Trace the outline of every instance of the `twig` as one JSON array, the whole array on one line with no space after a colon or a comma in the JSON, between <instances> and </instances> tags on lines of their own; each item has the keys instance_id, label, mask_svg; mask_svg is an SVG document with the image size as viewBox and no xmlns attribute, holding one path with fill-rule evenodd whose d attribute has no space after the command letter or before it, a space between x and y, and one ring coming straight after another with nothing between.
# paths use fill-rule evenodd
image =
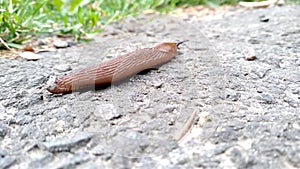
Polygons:
<instances>
[{"instance_id":1,"label":"twig","mask_svg":"<svg viewBox=\"0 0 300 169\"><path fill-rule=\"evenodd\" d=\"M197 114L196 111L194 111L190 118L188 120L185 126L184 126L182 131L180 135L177 139L177 142L179 142L187 133L191 128L193 124Z\"/></svg>"}]
</instances>

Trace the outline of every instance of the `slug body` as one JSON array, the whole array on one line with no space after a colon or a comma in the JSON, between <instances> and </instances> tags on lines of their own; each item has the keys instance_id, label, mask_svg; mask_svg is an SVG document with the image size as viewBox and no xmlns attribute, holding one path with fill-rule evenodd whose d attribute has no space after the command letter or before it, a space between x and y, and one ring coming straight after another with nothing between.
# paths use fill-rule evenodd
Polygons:
<instances>
[{"instance_id":1,"label":"slug body","mask_svg":"<svg viewBox=\"0 0 300 169\"><path fill-rule=\"evenodd\" d=\"M144 70L154 68L171 60L177 53L178 46L185 41L177 43L163 43L156 46L152 48L147 48L135 51L115 58L97 65L83 69L73 73L66 75L55 81L55 84L47 89L50 92L54 94L67 93L74 91L82 90L99 86L106 86L112 84L112 83L121 81L130 77Z\"/></svg>"}]
</instances>

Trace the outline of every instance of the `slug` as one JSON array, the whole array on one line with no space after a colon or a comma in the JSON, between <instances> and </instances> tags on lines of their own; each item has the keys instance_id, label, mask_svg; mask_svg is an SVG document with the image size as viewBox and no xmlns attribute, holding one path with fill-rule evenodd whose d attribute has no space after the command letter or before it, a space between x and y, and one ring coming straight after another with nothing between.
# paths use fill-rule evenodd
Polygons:
<instances>
[{"instance_id":1,"label":"slug","mask_svg":"<svg viewBox=\"0 0 300 169\"><path fill-rule=\"evenodd\" d=\"M176 56L179 45L187 41L183 41L178 43L173 43L169 42L160 44L151 48L146 48L125 54L102 63L91 67L86 68L70 74L64 76L56 80L53 85L47 88L48 91L54 94L69 93L74 91L85 90L90 88L103 86L107 86L113 83L119 82L132 76L142 71L154 68L163 64L171 60Z\"/></svg>"}]
</instances>

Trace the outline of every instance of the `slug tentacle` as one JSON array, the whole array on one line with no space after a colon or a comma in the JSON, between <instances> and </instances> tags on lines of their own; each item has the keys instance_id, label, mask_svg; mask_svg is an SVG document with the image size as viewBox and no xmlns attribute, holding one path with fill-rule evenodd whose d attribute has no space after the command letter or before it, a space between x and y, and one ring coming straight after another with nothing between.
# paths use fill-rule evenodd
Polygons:
<instances>
[{"instance_id":1,"label":"slug tentacle","mask_svg":"<svg viewBox=\"0 0 300 169\"><path fill-rule=\"evenodd\" d=\"M87 68L78 71L64 76L57 80L53 86L47 88L48 91L55 94L64 93L69 93L75 91L102 86L109 85L112 83L121 81L134 75L144 70L154 68L165 63L169 61L176 55L179 45L187 41L183 41L178 43L163 43L156 46L152 48L147 48L135 51L115 58L97 65Z\"/></svg>"},{"instance_id":2,"label":"slug tentacle","mask_svg":"<svg viewBox=\"0 0 300 169\"><path fill-rule=\"evenodd\" d=\"M186 40L176 43L177 49L180 49L179 46L180 45L183 43L188 41L189 40Z\"/></svg>"}]
</instances>

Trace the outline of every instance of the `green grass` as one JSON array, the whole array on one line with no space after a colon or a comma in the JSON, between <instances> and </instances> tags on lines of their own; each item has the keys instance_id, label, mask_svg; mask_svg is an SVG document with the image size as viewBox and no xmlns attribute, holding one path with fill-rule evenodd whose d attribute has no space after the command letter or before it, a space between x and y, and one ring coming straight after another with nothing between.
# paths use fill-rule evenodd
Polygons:
<instances>
[{"instance_id":1,"label":"green grass","mask_svg":"<svg viewBox=\"0 0 300 169\"><path fill-rule=\"evenodd\" d=\"M177 6L188 5L197 5L202 4L212 6L216 6L226 4L235 4L240 0L0 0L0 48L5 46L18 47L26 40L34 36L41 34L71 34L75 36L77 40L82 39L85 35L100 32L103 26L111 22L129 15L138 15L142 10L153 9L162 12L167 12L173 9ZM292 0L296 2L300 0Z\"/></svg>"}]
</instances>

